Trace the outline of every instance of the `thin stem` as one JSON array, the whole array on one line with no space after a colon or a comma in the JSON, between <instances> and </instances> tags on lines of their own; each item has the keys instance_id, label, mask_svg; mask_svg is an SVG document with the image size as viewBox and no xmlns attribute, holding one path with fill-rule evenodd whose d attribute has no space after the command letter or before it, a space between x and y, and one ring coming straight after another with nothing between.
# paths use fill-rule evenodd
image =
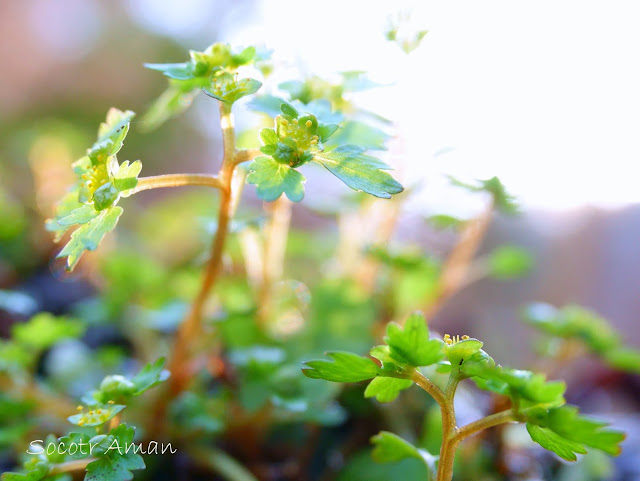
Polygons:
<instances>
[{"instance_id":1,"label":"thin stem","mask_svg":"<svg viewBox=\"0 0 640 481\"><path fill-rule=\"evenodd\" d=\"M86 466L97 459L89 457L84 459L70 461L59 464L52 467L48 474L50 476L69 472L78 471L86 469Z\"/></svg>"},{"instance_id":2,"label":"thin stem","mask_svg":"<svg viewBox=\"0 0 640 481\"><path fill-rule=\"evenodd\" d=\"M454 405L454 398L457 387L460 380L457 369L454 369L450 374L448 382L444 392L445 402L441 407L442 419L442 431L443 437L438 464L437 481L451 481L453 474L453 467L455 458L455 454L458 444L455 440L458 431Z\"/></svg>"},{"instance_id":3,"label":"thin stem","mask_svg":"<svg viewBox=\"0 0 640 481\"><path fill-rule=\"evenodd\" d=\"M172 174L153 176L140 178L135 188L130 192L133 194L147 190L159 188L175 187L191 185L196 186L207 186L222 189L222 184L220 180L217 176L206 174L186 174Z\"/></svg>"},{"instance_id":4,"label":"thin stem","mask_svg":"<svg viewBox=\"0 0 640 481\"><path fill-rule=\"evenodd\" d=\"M234 162L235 164L239 164L247 161L252 160L263 153L258 149L246 149L244 150L238 150L235 155Z\"/></svg>"},{"instance_id":5,"label":"thin stem","mask_svg":"<svg viewBox=\"0 0 640 481\"><path fill-rule=\"evenodd\" d=\"M440 388L418 371L416 369L410 373L410 379L434 398L435 401L439 404L441 408L448 404L445 394Z\"/></svg>"},{"instance_id":6,"label":"thin stem","mask_svg":"<svg viewBox=\"0 0 640 481\"><path fill-rule=\"evenodd\" d=\"M117 428L121 422L122 417L122 413L117 413L110 421L108 427L108 431L110 431L113 429Z\"/></svg>"},{"instance_id":7,"label":"thin stem","mask_svg":"<svg viewBox=\"0 0 640 481\"><path fill-rule=\"evenodd\" d=\"M235 155L235 138L233 117L230 104L220 102L220 123L222 128L223 146L223 161L218 177L221 184L217 229L212 245L210 258L206 266L201 286L188 315L178 331L176 341L174 345L169 368L172 374L170 387L173 395L182 391L186 385L190 377L187 360L194 341L198 339L202 331L202 320L205 303L217 280L221 269L223 253L232 213L232 185L233 175L236 165L234 161Z\"/></svg>"},{"instance_id":8,"label":"thin stem","mask_svg":"<svg viewBox=\"0 0 640 481\"><path fill-rule=\"evenodd\" d=\"M516 414L511 408L485 417L464 426L458 430L457 434L453 437L452 441L458 443L464 439L478 432L498 425L517 421L518 419Z\"/></svg>"},{"instance_id":9,"label":"thin stem","mask_svg":"<svg viewBox=\"0 0 640 481\"><path fill-rule=\"evenodd\" d=\"M465 227L458 241L446 261L438 284L437 293L435 297L424 310L427 319L432 318L435 312L442 306L458 291L465 285L465 279L468 273L469 266L483 239L490 224L493 212L494 204L492 201L479 217L468 222Z\"/></svg>"},{"instance_id":10,"label":"thin stem","mask_svg":"<svg viewBox=\"0 0 640 481\"><path fill-rule=\"evenodd\" d=\"M265 239L262 268L262 277L260 285L259 300L259 309L258 313L259 319L263 327L272 313L273 305L273 301L272 297L274 284L281 279L283 271L283 266L290 224L292 203L283 195L269 206L271 213L270 220L265 230Z\"/></svg>"},{"instance_id":11,"label":"thin stem","mask_svg":"<svg viewBox=\"0 0 640 481\"><path fill-rule=\"evenodd\" d=\"M221 450L215 449L207 449L196 448L190 451L190 453L196 461L202 465L207 467L219 474L228 481L258 481L256 477L236 460Z\"/></svg>"}]
</instances>

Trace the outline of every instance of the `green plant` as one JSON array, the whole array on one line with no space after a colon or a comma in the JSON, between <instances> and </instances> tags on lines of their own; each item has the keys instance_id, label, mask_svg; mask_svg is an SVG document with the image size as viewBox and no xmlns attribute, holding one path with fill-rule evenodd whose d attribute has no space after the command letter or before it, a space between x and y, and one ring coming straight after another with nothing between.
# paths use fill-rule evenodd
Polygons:
<instances>
[{"instance_id":1,"label":"green plant","mask_svg":"<svg viewBox=\"0 0 640 481\"><path fill-rule=\"evenodd\" d=\"M363 394L381 403L402 402L401 393L416 383L438 403L441 421L425 428L424 437L442 436L440 455L413 444L386 430L374 437L373 459L391 467L377 477L452 479L456 449L463 439L487 428L510 422L526 423L531 439L571 461L591 446L615 456L624 435L582 415L564 402L564 383L546 380L544 374L498 367L477 339L430 336L424 317L411 313L420 308L428 319L463 287L487 277L503 282L526 274L535 263L525 249L505 244L482 256L475 256L494 213L515 214L516 204L497 177L469 184L452 178L452 184L487 197L486 209L476 218L465 221L436 214L427 220L437 228L457 230L459 240L445 260L405 246L389 248L403 195L403 188L380 159L387 143L389 121L358 107L351 94L378 86L360 72L344 72L334 81L315 76L281 83L276 91L258 95L271 70L269 52L249 47L237 51L225 44L215 44L182 63L146 65L169 79L169 85L137 124L131 111L110 109L94 143L72 167L76 180L45 225L64 246L58 255L69 271L91 263L87 278L99 288L97 294L68 306L69 316L40 313L12 327L9 339L0 340L0 447L12 450L11 458L24 458L20 472L4 473L2 480L67 480L85 470L85 480L114 481L165 476L169 461L108 448L130 444L147 445L163 439L183 452L189 469L205 469L231 481L298 479L374 479L361 462L363 452L350 456L340 475L326 462L317 470L318 457L342 454L342 447L355 444L336 435L335 427L350 419L365 419L365 425L413 423L412 414L394 406L389 421L380 407L337 385L322 385L315 378L347 383L371 380ZM219 104L223 157L217 174L183 173L141 177L142 162L117 160L131 127L151 130L187 109L201 91ZM637 371L637 352L625 346L605 321L577 307L562 309L529 309L528 321L571 346L577 342L616 369ZM314 215L337 219L339 233L305 231L290 225L292 202L303 201L306 180L302 170L323 167L352 190L339 203L309 208ZM127 233L134 242L80 262L86 251L95 251L124 214L119 202L147 190L183 186L211 187L214 193L173 198L135 212L136 229ZM507 408L458 429L453 404L459 383L465 379L512 404ZM180 250L167 234L202 232L202 241L191 246L186 260L163 264L156 253ZM244 96L260 127L236 134L232 111ZM29 297L3 290L0 307L26 315ZM557 338L546 345L543 353L560 365L581 352L558 345ZM123 339L87 348L81 339L97 329L108 329ZM406 50L414 49L427 32L401 36L393 25L388 35ZM264 214L239 200L248 184L264 203ZM197 228L179 213L192 209L207 220ZM91 454L61 449L71 445L94 445ZM418 478L403 462L408 459L421 462ZM202 268L195 265L205 244L211 250ZM386 332L385 344L374 347L367 358L360 356ZM28 442L43 432L55 433L35 445ZM46 449L16 457L27 446ZM331 360L307 360L328 350ZM75 402L88 385L99 386ZM390 321L408 317L403 326ZM67 420L78 427L69 433Z\"/></svg>"},{"instance_id":2,"label":"green plant","mask_svg":"<svg viewBox=\"0 0 640 481\"><path fill-rule=\"evenodd\" d=\"M410 457L422 459L431 473L439 481L452 480L456 448L463 440L479 431L504 423L525 422L531 439L567 460L576 461L576 454L586 454L586 447L599 449L611 455L620 454L619 444L625 437L621 432L606 429L606 424L580 415L576 407L565 404L564 396L565 384L557 381L547 382L544 375L533 372L500 367L482 348L483 342L465 336L445 336L443 340L431 338L424 317L415 313L407 319L403 326L393 323L388 324L385 345L375 346L369 354L379 362L347 352L329 352L330 360L306 361L303 371L307 377L337 382L357 382L371 380L365 392L365 397L374 397L380 402L394 401L400 392L416 384L432 396L441 409L443 438L439 456L422 451L396 435L384 431L372 439L375 446L373 457L381 462L396 461ZM461 427L457 426L454 407L454 399L458 385L463 379L471 379L478 387L510 398L511 407ZM447 385L443 388L423 374L423 369L431 365L439 373L448 373ZM437 474L434 467L437 458Z\"/></svg>"}]
</instances>

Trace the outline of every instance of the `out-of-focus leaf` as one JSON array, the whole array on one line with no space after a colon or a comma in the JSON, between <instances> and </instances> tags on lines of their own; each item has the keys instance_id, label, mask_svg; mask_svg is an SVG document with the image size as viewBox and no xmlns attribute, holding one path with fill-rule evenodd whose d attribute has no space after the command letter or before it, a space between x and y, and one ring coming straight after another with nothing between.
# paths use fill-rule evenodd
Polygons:
<instances>
[{"instance_id":1,"label":"out-of-focus leaf","mask_svg":"<svg viewBox=\"0 0 640 481\"><path fill-rule=\"evenodd\" d=\"M490 254L488 258L490 274L497 279L510 279L523 276L529 273L533 265L533 260L529 252L525 249L515 246L505 245L497 248Z\"/></svg>"},{"instance_id":2,"label":"out-of-focus leaf","mask_svg":"<svg viewBox=\"0 0 640 481\"><path fill-rule=\"evenodd\" d=\"M38 314L31 318L28 322L15 324L12 327L12 337L14 341L26 347L41 350L47 349L63 339L76 338L80 336L84 333L85 328L83 324L76 320L63 317L57 317L49 313L44 312Z\"/></svg>"}]
</instances>

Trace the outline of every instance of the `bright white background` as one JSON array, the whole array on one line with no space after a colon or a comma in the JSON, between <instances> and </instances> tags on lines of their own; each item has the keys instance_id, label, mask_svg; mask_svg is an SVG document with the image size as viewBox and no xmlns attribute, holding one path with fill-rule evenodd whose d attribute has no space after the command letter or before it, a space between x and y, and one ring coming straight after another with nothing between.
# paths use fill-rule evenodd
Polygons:
<instances>
[{"instance_id":1,"label":"bright white background","mask_svg":"<svg viewBox=\"0 0 640 481\"><path fill-rule=\"evenodd\" d=\"M376 80L395 84L392 88L372 92L363 99L395 121L403 142L400 149L410 162L403 178L425 186L418 201L436 205L446 191L440 173L483 178L498 175L525 206L564 209L585 204L613 206L640 201L638 174L640 118L640 4L632 1L591 2L587 1L426 1L404 2L330 0L309 2L297 0L261 1L254 7L230 14L228 31L223 31L223 39L240 44L265 43L291 66L305 66L324 76L340 70L364 69ZM213 2L194 0L176 2L130 0L131 11L150 28L187 41L207 32L199 14ZM390 14L411 8L415 27L430 30L420 47L408 56L384 39L385 24Z\"/></svg>"}]
</instances>

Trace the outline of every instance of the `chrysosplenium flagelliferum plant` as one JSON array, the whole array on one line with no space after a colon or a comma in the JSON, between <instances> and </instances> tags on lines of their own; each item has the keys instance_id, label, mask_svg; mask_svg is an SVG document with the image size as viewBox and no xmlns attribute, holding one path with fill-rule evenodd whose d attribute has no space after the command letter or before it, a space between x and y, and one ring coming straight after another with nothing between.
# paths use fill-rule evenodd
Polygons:
<instances>
[{"instance_id":1,"label":"chrysosplenium flagelliferum plant","mask_svg":"<svg viewBox=\"0 0 640 481\"><path fill-rule=\"evenodd\" d=\"M86 470L85 481L115 481L132 479L132 471L146 468L141 455L108 447L133 443L136 428L122 421L134 399L160 383L147 397L152 420L143 428L144 435L176 436L191 456L232 481L255 480L254 474L212 444L227 432L264 429L264 418L332 425L343 420L333 401L340 391L299 375L300 360L306 360L302 371L307 377L343 383L370 381L363 395L386 404L415 384L431 395L441 410L442 430L441 451L430 453L385 430L373 437L373 458L385 464L412 457L422 461L429 479L452 480L456 448L469 436L503 423L524 423L532 440L568 461L592 448L616 455L624 435L582 414L564 401L565 383L547 380L542 373L501 367L483 349L482 341L464 336L430 336L426 318L408 308L427 306L427 317L464 284L459 274L471 261L493 209L514 212L513 201L497 178L466 184L453 179L454 184L491 198L486 217L470 221L459 248L444 265L421 256L397 255L379 245L367 249L367 261L389 270L393 283L380 285L390 293L393 315L404 323L388 322L383 344L372 348L368 357L345 351L328 352L329 360L310 360L323 342L356 343L319 331L298 339L274 334L270 322L277 314L272 259L283 258L284 247L268 242L280 238L290 203L304 200L305 168L319 164L353 190L388 200L404 188L388 171L389 167L369 151L382 150L388 137L376 116L356 108L347 94L375 86L360 72L343 73L339 84L316 77L279 84L283 97L260 93L262 83L244 73L270 73L269 53L250 47L237 51L224 44L214 44L202 52L191 51L188 62L145 65L169 78L169 86L144 116L140 125L151 130L185 110L200 92L218 101L224 155L217 175L187 173L140 177L143 163L117 159L135 114L127 110L110 109L94 143L72 167L77 180L58 205L55 217L47 221L47 229L65 244L59 254L69 270L76 268L84 252L96 250L106 234L114 229L124 211L120 201L148 189L193 185L210 187L218 191L217 223L202 281L188 312L171 336L166 370L164 358L147 364L135 376L110 375L80 401L76 413L68 412L68 420L77 428L60 437L50 436L27 458L20 472L3 474L3 481L70 480L70 473ZM253 307L239 309L222 302L226 317L216 324L209 323L207 300L214 287L219 287L225 246L234 233L231 223L245 184L253 185L259 198L271 204L271 219L267 222L260 280ZM81 336L84 328L75 320L41 314L15 329L11 340L0 343L0 372L25 396L48 396L32 378L40 354L65 338ZM558 311L538 305L528 311L527 320L556 338L585 340L588 348L616 368L634 371L638 353L622 347L618 336L588 311ZM328 323L337 308L345 310L338 318L344 323L376 315L369 303L375 284L361 290L349 284L326 284L316 292L316 314ZM468 378L481 389L509 400L508 408L458 427L453 403L459 383ZM232 113L235 101L253 95L248 105L271 125L256 132L260 148L238 149ZM530 263L520 249L509 247L496 251L480 265L483 274L504 280L526 271ZM30 410L2 395L0 405L21 414ZM75 444L94 446L93 450L73 453L58 448ZM450 227L459 222L441 215L431 221ZM372 333L348 331L347 337L369 339ZM70 403L55 398L58 413L67 410ZM240 419L228 419L223 410L232 408ZM209 389L213 381L223 386L218 391ZM607 342L595 342L605 332ZM199 368L207 364L207 377Z\"/></svg>"}]
</instances>

